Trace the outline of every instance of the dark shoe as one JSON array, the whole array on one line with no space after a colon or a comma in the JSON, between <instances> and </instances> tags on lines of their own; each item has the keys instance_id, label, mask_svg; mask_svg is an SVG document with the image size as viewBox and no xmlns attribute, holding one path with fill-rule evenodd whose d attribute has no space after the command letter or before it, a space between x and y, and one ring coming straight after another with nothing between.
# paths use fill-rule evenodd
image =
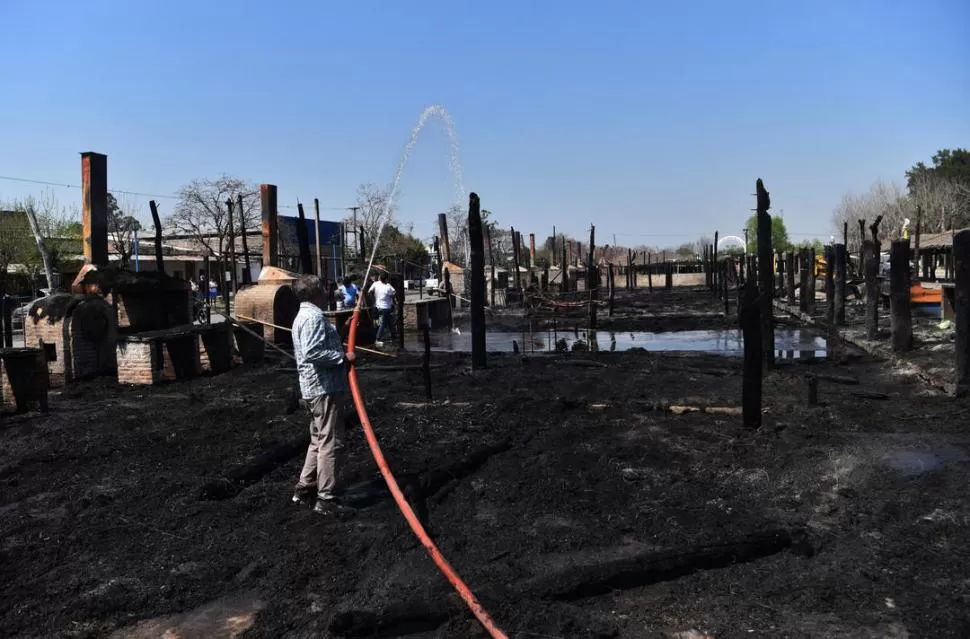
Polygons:
<instances>
[{"instance_id":1,"label":"dark shoe","mask_svg":"<svg viewBox=\"0 0 970 639\"><path fill-rule=\"evenodd\" d=\"M346 505L335 499L318 499L313 509L315 513L327 516L335 516L341 518L349 517L354 515L356 511L355 509Z\"/></svg>"},{"instance_id":2,"label":"dark shoe","mask_svg":"<svg viewBox=\"0 0 970 639\"><path fill-rule=\"evenodd\" d=\"M292 498L292 501L297 504L307 504L315 497L316 491L316 487L312 486L298 486L296 488Z\"/></svg>"}]
</instances>

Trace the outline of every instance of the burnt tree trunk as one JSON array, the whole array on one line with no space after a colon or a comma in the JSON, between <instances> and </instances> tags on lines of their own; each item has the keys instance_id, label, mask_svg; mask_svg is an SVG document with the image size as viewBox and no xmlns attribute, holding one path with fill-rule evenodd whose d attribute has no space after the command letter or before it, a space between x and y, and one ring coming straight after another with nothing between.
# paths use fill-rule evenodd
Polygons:
<instances>
[{"instance_id":1,"label":"burnt tree trunk","mask_svg":"<svg viewBox=\"0 0 970 639\"><path fill-rule=\"evenodd\" d=\"M471 280L470 285L472 348L472 370L486 368L485 300L484 261L484 247L479 197L472 192L469 196L468 223L468 235L471 246L470 273Z\"/></svg>"},{"instance_id":2,"label":"burnt tree trunk","mask_svg":"<svg viewBox=\"0 0 970 639\"><path fill-rule=\"evenodd\" d=\"M591 332L590 341L592 343L596 340L592 334L596 329L597 325L596 310L596 280L598 279L596 275L596 268L593 262L594 257L595 237L595 226L591 225L587 267L587 279L586 284L588 292L589 302L589 331Z\"/></svg>"},{"instance_id":3,"label":"burnt tree trunk","mask_svg":"<svg viewBox=\"0 0 970 639\"><path fill-rule=\"evenodd\" d=\"M834 269L834 246L828 245L824 247L825 275L826 322L830 325L834 324L835 314L835 292Z\"/></svg>"},{"instance_id":4,"label":"burnt tree trunk","mask_svg":"<svg viewBox=\"0 0 970 639\"><path fill-rule=\"evenodd\" d=\"M608 316L612 317L614 313L615 280L614 267L612 263L608 263L607 266L608 307Z\"/></svg>"}]
</instances>

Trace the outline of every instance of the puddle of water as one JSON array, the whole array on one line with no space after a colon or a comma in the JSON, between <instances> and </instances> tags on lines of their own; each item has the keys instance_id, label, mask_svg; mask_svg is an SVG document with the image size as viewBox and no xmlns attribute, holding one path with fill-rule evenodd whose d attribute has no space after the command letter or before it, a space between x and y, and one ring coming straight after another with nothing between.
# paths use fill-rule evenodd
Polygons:
<instances>
[{"instance_id":1,"label":"puddle of water","mask_svg":"<svg viewBox=\"0 0 970 639\"><path fill-rule=\"evenodd\" d=\"M740 330L697 330L668 332L616 332L598 331L595 335L596 351L626 351L636 347L649 351L682 352L697 352L735 356L743 355L743 339ZM486 347L489 352L512 352L514 341L522 353L540 353L588 349L590 338L585 330L573 331L513 332L487 332ZM800 329L777 329L775 333L776 356L782 359L821 358L826 356L826 339L816 333ZM460 329L458 333L448 331L432 332L431 337L432 350L462 352L471 352L470 329ZM423 350L423 338L419 335L409 334L407 346L409 350Z\"/></svg>"},{"instance_id":2,"label":"puddle of water","mask_svg":"<svg viewBox=\"0 0 970 639\"><path fill-rule=\"evenodd\" d=\"M265 605L253 591L223 597L186 612L142 621L132 626L118 630L110 635L111 639L155 639L160 637L166 639L234 639L241 636L253 626L257 614Z\"/></svg>"},{"instance_id":3,"label":"puddle of water","mask_svg":"<svg viewBox=\"0 0 970 639\"><path fill-rule=\"evenodd\" d=\"M945 463L970 461L970 457L963 451L953 446L944 446L932 451L925 451L905 449L890 451L883 458L883 462L890 468L906 478L934 471L942 468Z\"/></svg>"}]
</instances>

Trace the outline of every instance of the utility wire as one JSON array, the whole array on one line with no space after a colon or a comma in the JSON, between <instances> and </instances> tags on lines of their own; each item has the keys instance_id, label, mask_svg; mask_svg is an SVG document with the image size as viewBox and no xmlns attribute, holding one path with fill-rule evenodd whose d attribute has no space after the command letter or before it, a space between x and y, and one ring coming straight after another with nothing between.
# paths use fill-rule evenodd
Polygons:
<instances>
[{"instance_id":1,"label":"utility wire","mask_svg":"<svg viewBox=\"0 0 970 639\"><path fill-rule=\"evenodd\" d=\"M72 189L82 189L80 185L62 183L9 176L0 175L0 180L54 187ZM180 196L172 194L159 194L110 188L107 190L114 195L126 195L156 199L162 199L179 200ZM320 211L344 211L352 207L321 207ZM278 204L278 208L285 209L297 209L297 205L290 205Z\"/></svg>"}]
</instances>

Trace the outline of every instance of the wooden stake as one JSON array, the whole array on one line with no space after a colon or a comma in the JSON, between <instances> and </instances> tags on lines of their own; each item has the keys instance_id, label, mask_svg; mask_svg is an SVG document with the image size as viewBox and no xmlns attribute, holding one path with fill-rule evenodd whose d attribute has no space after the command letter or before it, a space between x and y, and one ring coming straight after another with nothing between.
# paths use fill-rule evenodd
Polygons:
<instances>
[{"instance_id":1,"label":"wooden stake","mask_svg":"<svg viewBox=\"0 0 970 639\"><path fill-rule=\"evenodd\" d=\"M613 263L608 263L607 266L608 305L608 316L613 318L614 308L615 282L614 269Z\"/></svg>"},{"instance_id":2,"label":"wooden stake","mask_svg":"<svg viewBox=\"0 0 970 639\"><path fill-rule=\"evenodd\" d=\"M795 273L796 264L795 251L791 248L785 253L786 289L787 298L789 306L794 306L796 302Z\"/></svg>"}]
</instances>

